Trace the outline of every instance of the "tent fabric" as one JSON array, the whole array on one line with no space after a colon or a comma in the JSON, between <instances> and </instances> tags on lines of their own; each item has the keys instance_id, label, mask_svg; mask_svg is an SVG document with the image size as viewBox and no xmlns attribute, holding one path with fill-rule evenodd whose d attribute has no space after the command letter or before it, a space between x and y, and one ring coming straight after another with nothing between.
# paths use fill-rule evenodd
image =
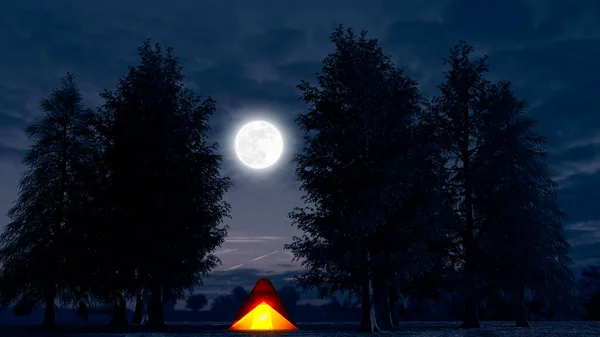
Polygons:
<instances>
[{"instance_id":1,"label":"tent fabric","mask_svg":"<svg viewBox=\"0 0 600 337\"><path fill-rule=\"evenodd\" d=\"M285 318L263 301L263 302L253 309L241 319L231 326L230 330L238 331L257 330L296 330L297 328Z\"/></svg>"},{"instance_id":2,"label":"tent fabric","mask_svg":"<svg viewBox=\"0 0 600 337\"><path fill-rule=\"evenodd\" d=\"M285 308L271 281L265 278L261 278L257 282L250 293L246 301L242 305L239 310L233 321L233 323L230 329L235 328L236 323L245 318L245 316L257 307L264 303L277 312L277 317L284 318L289 324L283 324L281 327L273 326L273 330L278 330L285 329L283 330L296 329L292 320Z\"/></svg>"}]
</instances>

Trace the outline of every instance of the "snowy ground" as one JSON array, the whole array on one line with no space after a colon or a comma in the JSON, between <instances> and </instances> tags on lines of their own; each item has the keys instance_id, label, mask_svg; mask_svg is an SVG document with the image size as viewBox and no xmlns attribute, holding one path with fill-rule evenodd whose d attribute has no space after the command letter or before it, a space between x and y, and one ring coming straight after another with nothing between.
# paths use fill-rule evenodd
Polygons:
<instances>
[{"instance_id":1,"label":"snowy ground","mask_svg":"<svg viewBox=\"0 0 600 337\"><path fill-rule=\"evenodd\" d=\"M298 324L299 330L283 334L261 334L233 333L226 330L227 326L217 325L210 327L194 325L187 325L171 326L168 332L148 332L135 328L130 328L125 331L110 331L104 327L63 327L54 333L43 333L34 328L23 326L10 328L0 325L0 337L43 336L50 336L121 337L181 337L204 336L227 337L263 336L267 335L307 337L318 336L343 337L364 336L366 335L356 333L356 323L340 324L321 324ZM446 322L409 322L402 324L401 328L396 331L380 333L379 336L414 336L422 337L445 336L491 337L502 336L549 336L553 337L588 336L600 336L600 322L532 322L532 328L515 328L512 322L482 322L483 328L479 329L457 329L458 323Z\"/></svg>"}]
</instances>

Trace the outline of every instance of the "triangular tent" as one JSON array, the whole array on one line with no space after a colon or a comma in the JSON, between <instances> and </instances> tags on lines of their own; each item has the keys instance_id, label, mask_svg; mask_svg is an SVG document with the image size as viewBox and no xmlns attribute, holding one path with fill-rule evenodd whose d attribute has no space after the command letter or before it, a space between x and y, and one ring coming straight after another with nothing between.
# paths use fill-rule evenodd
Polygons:
<instances>
[{"instance_id":1,"label":"triangular tent","mask_svg":"<svg viewBox=\"0 0 600 337\"><path fill-rule=\"evenodd\" d=\"M262 278L257 282L244 303L240 308L229 330L245 331L252 330L297 330L297 327L293 324L291 319L287 313L272 283L267 278Z\"/></svg>"}]
</instances>

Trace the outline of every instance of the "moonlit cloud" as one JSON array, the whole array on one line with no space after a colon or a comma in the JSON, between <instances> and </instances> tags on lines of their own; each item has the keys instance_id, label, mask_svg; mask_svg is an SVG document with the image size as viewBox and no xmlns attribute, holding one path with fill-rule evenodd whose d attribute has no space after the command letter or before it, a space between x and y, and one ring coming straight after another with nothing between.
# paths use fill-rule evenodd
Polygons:
<instances>
[{"instance_id":1,"label":"moonlit cloud","mask_svg":"<svg viewBox=\"0 0 600 337\"><path fill-rule=\"evenodd\" d=\"M565 230L571 233L570 244L576 248L583 245L600 244L600 221L585 221L565 225Z\"/></svg>"},{"instance_id":2,"label":"moonlit cloud","mask_svg":"<svg viewBox=\"0 0 600 337\"><path fill-rule=\"evenodd\" d=\"M252 261L257 261L269 256L273 255L279 252L279 251L276 250L276 251L263 255L262 255L251 260Z\"/></svg>"},{"instance_id":3,"label":"moonlit cloud","mask_svg":"<svg viewBox=\"0 0 600 337\"><path fill-rule=\"evenodd\" d=\"M560 182L565 181L574 176L583 174L588 175L594 174L600 170L600 157L594 158L587 161L572 162L566 161L554 166L554 169L557 174L555 179Z\"/></svg>"},{"instance_id":4,"label":"moonlit cloud","mask_svg":"<svg viewBox=\"0 0 600 337\"><path fill-rule=\"evenodd\" d=\"M236 248L234 249L226 249L215 252L216 255L220 255L225 254L231 252L237 251L238 249Z\"/></svg>"},{"instance_id":5,"label":"moonlit cloud","mask_svg":"<svg viewBox=\"0 0 600 337\"><path fill-rule=\"evenodd\" d=\"M234 266L233 266L226 269L223 271L230 271L236 269L237 269L243 266L245 264L239 264Z\"/></svg>"},{"instance_id":6,"label":"moonlit cloud","mask_svg":"<svg viewBox=\"0 0 600 337\"><path fill-rule=\"evenodd\" d=\"M241 243L252 242L252 243L268 241L277 240L282 240L285 238L281 237L260 236L256 237L227 237L224 242L235 243Z\"/></svg>"}]
</instances>

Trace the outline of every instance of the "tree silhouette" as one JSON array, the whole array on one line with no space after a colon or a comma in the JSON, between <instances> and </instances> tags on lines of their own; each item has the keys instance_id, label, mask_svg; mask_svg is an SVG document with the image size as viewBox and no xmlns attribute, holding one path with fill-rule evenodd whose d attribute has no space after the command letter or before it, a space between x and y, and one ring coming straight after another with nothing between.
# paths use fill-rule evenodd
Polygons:
<instances>
[{"instance_id":1,"label":"tree silhouette","mask_svg":"<svg viewBox=\"0 0 600 337\"><path fill-rule=\"evenodd\" d=\"M197 312L203 308L208 304L206 297L202 294L192 294L187 298L186 303L186 308L187 308L196 312Z\"/></svg>"},{"instance_id":2,"label":"tree silhouette","mask_svg":"<svg viewBox=\"0 0 600 337\"><path fill-rule=\"evenodd\" d=\"M132 295L137 294L142 287L151 293L147 323L152 326L164 326L162 298L164 293L173 298L181 298L184 291L201 282L201 277L221 262L212 252L222 244L228 229L221 222L229 213L229 205L221 199L230 186L228 178L221 177L219 171L221 157L214 153L218 145L207 141L208 120L215 110L215 102L209 98L205 99L184 88L182 70L170 47L164 52L158 44L152 46L149 39L137 50L142 63L129 69L128 75L120 79L115 92L105 91L101 96L106 100L101 111L106 142L105 158L110 171L106 201L110 212L107 217L110 248L106 254L117 267L136 280L134 284L122 284L118 287Z\"/></svg>"},{"instance_id":3,"label":"tree silhouette","mask_svg":"<svg viewBox=\"0 0 600 337\"><path fill-rule=\"evenodd\" d=\"M20 181L19 198L7 214L11 221L5 228L0 238L0 306L5 307L18 300L21 306L45 306L45 311L42 327L53 327L55 323L55 299L62 304L76 303L84 298L80 275L75 272L83 246L79 244L82 222L79 214L90 195L86 189L90 176L90 161L95 152L91 125L92 113L82 107L82 98L73 74L67 74L61 81L61 86L53 90L49 97L42 100L40 106L45 115L31 124L24 130L33 143L22 161L26 169Z\"/></svg>"},{"instance_id":4,"label":"tree silhouette","mask_svg":"<svg viewBox=\"0 0 600 337\"><path fill-rule=\"evenodd\" d=\"M483 74L488 71L487 56L477 60L472 58L473 48L462 41L451 50L450 56L443 62L451 67L444 74L444 81L439 87L441 95L432 99L430 108L438 117L438 124L445 137L440 144L447 153L447 165L452 173L447 187L455 197L456 213L462 225L458 232L460 237L463 276L462 285L468 299L466 305L462 326L468 328L480 327L478 315L478 309L480 301L482 281L480 277L480 248L476 235L478 227L474 212L474 173L477 169L473 164L474 156L480 143L480 128L482 115L486 110L485 94L488 82L483 78Z\"/></svg>"},{"instance_id":5,"label":"tree silhouette","mask_svg":"<svg viewBox=\"0 0 600 337\"><path fill-rule=\"evenodd\" d=\"M228 320L233 320L238 310L246 300L248 298L249 294L247 290L240 286L239 286L232 289L230 294L226 295L220 295L214 299L210 311L220 317L226 318Z\"/></svg>"},{"instance_id":6,"label":"tree silhouette","mask_svg":"<svg viewBox=\"0 0 600 337\"><path fill-rule=\"evenodd\" d=\"M512 297L517 310L516 325L523 327L529 326L526 310L526 290L543 293L548 302L561 298L562 305L571 306L574 302L575 284L574 275L570 268L572 262L569 256L570 246L564 236L561 221L564 215L557 205L556 194L558 183L554 181L544 161L547 156L545 149L545 140L533 130L535 122L524 115L527 107L527 103L516 98L509 82L501 82L488 89L490 105L481 128L483 139L474 163L478 168L475 188L477 196L476 207L481 219L479 235L487 252L485 260L491 266L486 270L495 270L495 285L507 291Z\"/></svg>"},{"instance_id":7,"label":"tree silhouette","mask_svg":"<svg viewBox=\"0 0 600 337\"><path fill-rule=\"evenodd\" d=\"M581 278L579 284L580 294L581 298L580 300L583 304L583 306L587 312L587 318L591 320L600 320L600 265L589 265L581 273Z\"/></svg>"},{"instance_id":8,"label":"tree silhouette","mask_svg":"<svg viewBox=\"0 0 600 337\"><path fill-rule=\"evenodd\" d=\"M300 299L300 295L298 291L293 285L287 285L280 288L277 292L282 302L288 313L292 316L297 303Z\"/></svg>"},{"instance_id":9,"label":"tree silhouette","mask_svg":"<svg viewBox=\"0 0 600 337\"><path fill-rule=\"evenodd\" d=\"M132 318L131 323L138 324L142 323L144 312L144 305L142 293L140 293L135 296L135 305L134 314Z\"/></svg>"},{"instance_id":10,"label":"tree silhouette","mask_svg":"<svg viewBox=\"0 0 600 337\"><path fill-rule=\"evenodd\" d=\"M335 51L324 59L322 70L316 75L318 87L305 82L299 85L302 100L309 105L309 111L298 118L297 122L304 135L306 143L304 149L294 157L297 178L302 182L305 203L315 206L295 209L290 216L294 225L307 234L301 238L294 237L294 242L286 247L298 258L302 258L308 271L295 280L304 289L316 287L323 297L338 291L359 292L362 299L361 331L375 331L379 329L373 311L387 311L380 316L388 319L381 322L383 329L391 328L387 289L377 293L384 300L377 303L383 304L382 310L373 309L373 286L386 285L395 275L383 272L395 262L389 260L390 252L382 248L381 231L390 210L405 197L403 181L409 174L404 157L411 147L411 125L416 117L421 101L415 82L404 76L383 53L376 40L367 38L364 31L358 36L351 30L338 26L329 38L335 46ZM387 223L393 228L395 224L391 220Z\"/></svg>"}]
</instances>

